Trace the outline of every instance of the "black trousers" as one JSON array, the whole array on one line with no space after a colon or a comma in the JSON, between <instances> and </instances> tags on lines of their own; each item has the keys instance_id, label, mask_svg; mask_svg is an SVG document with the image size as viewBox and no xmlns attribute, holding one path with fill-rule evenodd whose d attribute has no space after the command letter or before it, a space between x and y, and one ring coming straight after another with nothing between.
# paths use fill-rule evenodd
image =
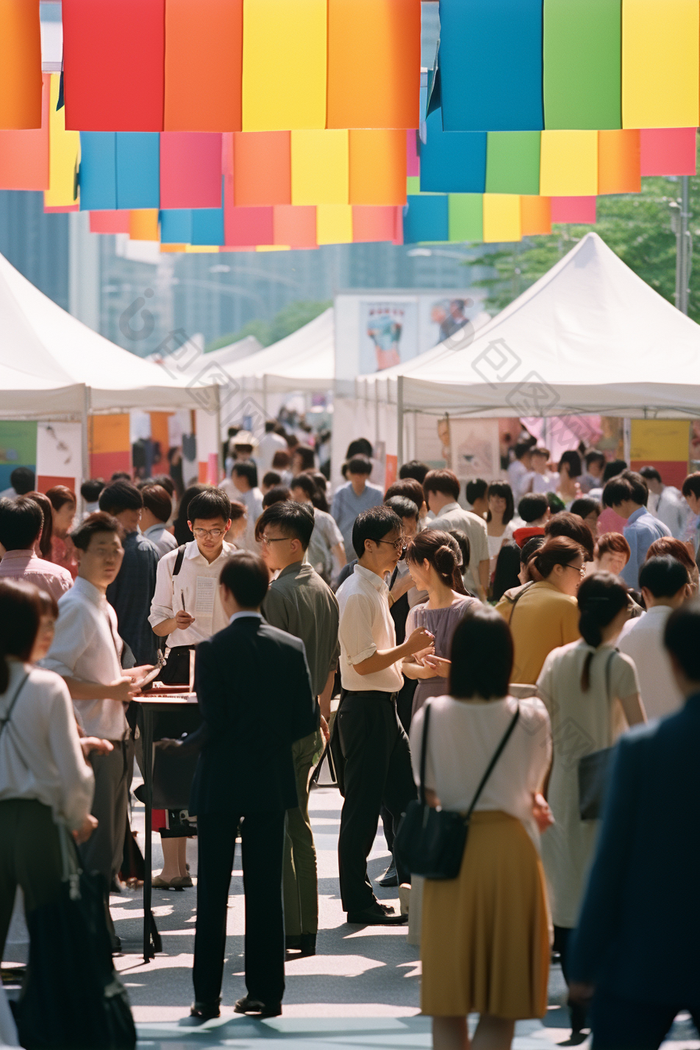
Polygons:
<instances>
[{"instance_id":1,"label":"black trousers","mask_svg":"<svg viewBox=\"0 0 700 1050\"><path fill-rule=\"evenodd\" d=\"M245 899L245 980L249 996L270 1005L281 1002L285 988L284 977L285 940L282 889L283 863L285 836L285 811L243 815L239 813L205 813L197 816L198 841L197 914L193 974L195 998L198 1002L218 1002L221 992L225 951L227 907L237 827L242 819L242 859Z\"/></svg>"},{"instance_id":2,"label":"black trousers","mask_svg":"<svg viewBox=\"0 0 700 1050\"><path fill-rule=\"evenodd\" d=\"M405 678L404 684L397 697L397 711L399 720L407 735L409 735L412 716L412 708L414 695L418 684L417 680ZM382 819L384 835L389 851L393 853L394 843L394 832L393 819L383 804L380 813Z\"/></svg>"},{"instance_id":3,"label":"black trousers","mask_svg":"<svg viewBox=\"0 0 700 1050\"><path fill-rule=\"evenodd\" d=\"M593 1036L592 1045L593 1050L657 1050L666 1037L678 1013L682 1010L689 1011L696 1027L700 1032L700 1002L694 1005L684 1002L664 1004L652 1003L642 1000L628 1000L615 995L602 988L597 988L591 1006L591 1019Z\"/></svg>"},{"instance_id":4,"label":"black trousers","mask_svg":"<svg viewBox=\"0 0 700 1050\"><path fill-rule=\"evenodd\" d=\"M371 907L376 900L367 872L367 860L377 832L380 809L384 805L392 817L394 829L408 804L417 795L412 773L408 738L398 718L395 699L391 693L369 692L344 694L337 716L340 741L345 762L345 797L341 817L339 844L340 889L343 907L346 912L360 911ZM399 881L409 881L411 876L399 866Z\"/></svg>"}]
</instances>

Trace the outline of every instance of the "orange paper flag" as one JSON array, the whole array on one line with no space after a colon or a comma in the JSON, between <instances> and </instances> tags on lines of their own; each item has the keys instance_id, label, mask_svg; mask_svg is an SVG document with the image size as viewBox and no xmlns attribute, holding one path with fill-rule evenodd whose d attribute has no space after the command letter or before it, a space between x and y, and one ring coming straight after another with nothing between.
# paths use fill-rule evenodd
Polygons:
<instances>
[{"instance_id":1,"label":"orange paper flag","mask_svg":"<svg viewBox=\"0 0 700 1050\"><path fill-rule=\"evenodd\" d=\"M641 189L641 165L640 134L639 130L604 130L598 132L599 138L598 160L599 164L598 194L640 193Z\"/></svg>"},{"instance_id":2,"label":"orange paper flag","mask_svg":"<svg viewBox=\"0 0 700 1050\"><path fill-rule=\"evenodd\" d=\"M0 129L40 129L42 124L42 67L39 0L0 0Z\"/></svg>"},{"instance_id":3,"label":"orange paper flag","mask_svg":"<svg viewBox=\"0 0 700 1050\"><path fill-rule=\"evenodd\" d=\"M551 201L549 197L533 196L520 196L522 235L527 236L551 233Z\"/></svg>"},{"instance_id":4,"label":"orange paper flag","mask_svg":"<svg viewBox=\"0 0 700 1050\"><path fill-rule=\"evenodd\" d=\"M42 111L42 125L40 129L24 130L0 130L0 189L5 190L43 191L49 189L49 112L50 74L45 74L43 78Z\"/></svg>"},{"instance_id":5,"label":"orange paper flag","mask_svg":"<svg viewBox=\"0 0 700 1050\"><path fill-rule=\"evenodd\" d=\"M238 133L234 135L234 154L233 167L234 189L234 204L240 206L291 205L291 133L287 131Z\"/></svg>"},{"instance_id":6,"label":"orange paper flag","mask_svg":"<svg viewBox=\"0 0 700 1050\"><path fill-rule=\"evenodd\" d=\"M356 205L393 206L404 205L406 201L407 156L405 131L353 130L349 132L350 203Z\"/></svg>"}]
</instances>

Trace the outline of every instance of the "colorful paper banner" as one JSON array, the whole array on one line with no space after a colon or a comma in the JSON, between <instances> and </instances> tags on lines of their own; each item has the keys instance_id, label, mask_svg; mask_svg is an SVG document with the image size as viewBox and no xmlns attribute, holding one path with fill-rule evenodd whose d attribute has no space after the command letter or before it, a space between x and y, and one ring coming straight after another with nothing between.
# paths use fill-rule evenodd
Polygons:
<instances>
[{"instance_id":1,"label":"colorful paper banner","mask_svg":"<svg viewBox=\"0 0 700 1050\"><path fill-rule=\"evenodd\" d=\"M596 224L596 197L573 196L571 197L551 197L551 219L553 223L569 223Z\"/></svg>"},{"instance_id":2,"label":"colorful paper banner","mask_svg":"<svg viewBox=\"0 0 700 1050\"><path fill-rule=\"evenodd\" d=\"M37 129L21 130L0 130L0 190L26 190L43 191L49 188L49 115L50 75L44 73L42 91L42 108L41 127Z\"/></svg>"},{"instance_id":3,"label":"colorful paper banner","mask_svg":"<svg viewBox=\"0 0 700 1050\"><path fill-rule=\"evenodd\" d=\"M448 199L448 240L458 242L462 241L479 243L483 241L483 194L449 194Z\"/></svg>"},{"instance_id":4,"label":"colorful paper banner","mask_svg":"<svg viewBox=\"0 0 700 1050\"><path fill-rule=\"evenodd\" d=\"M44 209L55 208L77 210L79 205L78 176L80 149L80 134L76 131L65 131L65 108L57 109L60 86L60 74L51 74L49 112L49 187L44 194Z\"/></svg>"},{"instance_id":5,"label":"colorful paper banner","mask_svg":"<svg viewBox=\"0 0 700 1050\"><path fill-rule=\"evenodd\" d=\"M700 95L699 67L700 63L700 7L696 0L622 0L622 115L624 128L656 128L697 126L699 121Z\"/></svg>"},{"instance_id":6,"label":"colorful paper banner","mask_svg":"<svg viewBox=\"0 0 700 1050\"><path fill-rule=\"evenodd\" d=\"M39 4L28 0L0 0L0 129L14 130L25 129L40 129L42 125L42 70L40 13Z\"/></svg>"},{"instance_id":7,"label":"colorful paper banner","mask_svg":"<svg viewBox=\"0 0 700 1050\"><path fill-rule=\"evenodd\" d=\"M695 175L697 159L697 132L695 127L681 128L641 129L640 137L641 175L646 176L664 175L671 176Z\"/></svg>"},{"instance_id":8,"label":"colorful paper banner","mask_svg":"<svg viewBox=\"0 0 700 1050\"><path fill-rule=\"evenodd\" d=\"M575 196L596 195L598 187L598 133L594 131L543 131L541 139L540 182L540 196Z\"/></svg>"},{"instance_id":9,"label":"colorful paper banner","mask_svg":"<svg viewBox=\"0 0 700 1050\"><path fill-rule=\"evenodd\" d=\"M402 130L349 130L349 202L354 205L365 206L394 206L405 203L406 195L407 162L406 153L406 133Z\"/></svg>"},{"instance_id":10,"label":"colorful paper banner","mask_svg":"<svg viewBox=\"0 0 700 1050\"><path fill-rule=\"evenodd\" d=\"M291 133L291 175L292 205L349 205L349 132L340 130L320 131L298 130Z\"/></svg>"},{"instance_id":11,"label":"colorful paper banner","mask_svg":"<svg viewBox=\"0 0 700 1050\"><path fill-rule=\"evenodd\" d=\"M160 137L160 205L162 209L176 208L215 208L221 206L222 150L222 134L211 133L164 132Z\"/></svg>"},{"instance_id":12,"label":"colorful paper banner","mask_svg":"<svg viewBox=\"0 0 700 1050\"><path fill-rule=\"evenodd\" d=\"M353 226L352 205L325 204L317 206L317 241L319 245L330 244L353 243Z\"/></svg>"},{"instance_id":13,"label":"colorful paper banner","mask_svg":"<svg viewBox=\"0 0 700 1050\"><path fill-rule=\"evenodd\" d=\"M598 175L598 194L641 193L641 167L640 134L639 130L604 130L599 132L598 139L599 154Z\"/></svg>"},{"instance_id":14,"label":"colorful paper banner","mask_svg":"<svg viewBox=\"0 0 700 1050\"><path fill-rule=\"evenodd\" d=\"M540 132L489 132L487 140L487 155L485 188L488 193L523 194L539 195L540 171Z\"/></svg>"},{"instance_id":15,"label":"colorful paper banner","mask_svg":"<svg viewBox=\"0 0 700 1050\"><path fill-rule=\"evenodd\" d=\"M544 0L543 74L545 127L554 130L587 129L621 129L621 0Z\"/></svg>"},{"instance_id":16,"label":"colorful paper banner","mask_svg":"<svg viewBox=\"0 0 700 1050\"><path fill-rule=\"evenodd\" d=\"M550 198L538 196L521 196L521 227L523 237L537 235L550 234L552 225L551 202Z\"/></svg>"},{"instance_id":17,"label":"colorful paper banner","mask_svg":"<svg viewBox=\"0 0 700 1050\"><path fill-rule=\"evenodd\" d=\"M234 203L238 206L291 205L291 133L287 131L272 132L247 132L234 135L233 155Z\"/></svg>"},{"instance_id":18,"label":"colorful paper banner","mask_svg":"<svg viewBox=\"0 0 700 1050\"><path fill-rule=\"evenodd\" d=\"M515 195L495 194L488 194L483 195L483 243L516 242L522 240L522 227L520 203L520 197Z\"/></svg>"},{"instance_id":19,"label":"colorful paper banner","mask_svg":"<svg viewBox=\"0 0 700 1050\"><path fill-rule=\"evenodd\" d=\"M426 141L420 145L420 186L422 192L483 192L485 188L486 168L487 136L485 132L447 132L442 129L442 111L438 109L428 115L426 122Z\"/></svg>"}]
</instances>

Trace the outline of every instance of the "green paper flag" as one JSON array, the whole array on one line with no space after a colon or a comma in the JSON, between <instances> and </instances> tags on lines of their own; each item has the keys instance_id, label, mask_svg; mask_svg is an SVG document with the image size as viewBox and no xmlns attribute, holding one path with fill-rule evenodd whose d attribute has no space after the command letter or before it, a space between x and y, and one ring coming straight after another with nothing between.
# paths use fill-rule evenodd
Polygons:
<instances>
[{"instance_id":1,"label":"green paper flag","mask_svg":"<svg viewBox=\"0 0 700 1050\"><path fill-rule=\"evenodd\" d=\"M621 129L621 0L544 0L544 95L545 129L550 130L600 130Z\"/></svg>"},{"instance_id":2,"label":"green paper flag","mask_svg":"<svg viewBox=\"0 0 700 1050\"><path fill-rule=\"evenodd\" d=\"M483 194L448 194L448 225L450 242L481 242L483 238Z\"/></svg>"},{"instance_id":3,"label":"green paper flag","mask_svg":"<svg viewBox=\"0 0 700 1050\"><path fill-rule=\"evenodd\" d=\"M540 179L540 132L522 131L518 132L488 132L487 144L486 192L525 195L538 195Z\"/></svg>"}]
</instances>

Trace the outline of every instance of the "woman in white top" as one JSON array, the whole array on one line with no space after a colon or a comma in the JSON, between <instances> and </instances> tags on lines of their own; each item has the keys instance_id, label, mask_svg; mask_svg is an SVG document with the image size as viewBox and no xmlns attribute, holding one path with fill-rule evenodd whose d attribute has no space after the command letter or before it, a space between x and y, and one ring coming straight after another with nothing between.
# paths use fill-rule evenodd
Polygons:
<instances>
[{"instance_id":1,"label":"woman in white top","mask_svg":"<svg viewBox=\"0 0 700 1050\"><path fill-rule=\"evenodd\" d=\"M50 901L59 893L63 871L57 821L65 824L79 842L87 840L97 822L90 814L94 783L92 770L84 758L69 692L63 680L55 673L32 665L47 653L52 631L40 630L42 607L48 604L56 618L56 602L33 585L17 580L0 580L0 843L0 957L3 950L13 908L17 884L23 889L26 912Z\"/></svg>"},{"instance_id":2,"label":"woman in white top","mask_svg":"<svg viewBox=\"0 0 700 1050\"><path fill-rule=\"evenodd\" d=\"M464 813L469 808L481 778L518 710L520 717L475 807L459 877L445 881L425 880L420 954L423 963L422 1012L433 1017L433 1046L438 1050L469 1046L466 1015L478 1011L480 1018L475 1038L480 1046L506 1050L512 1042L515 1020L543 1016L547 1008L549 944L544 878L537 848L538 828L548 827L551 817L540 791L550 762L551 749L548 714L538 699L518 701L507 695L513 660L513 645L508 625L494 610L480 605L467 613L454 633L449 671L449 695L431 699L415 716L411 731L411 749L416 781L419 774L425 711L430 707L427 753L426 784L429 804Z\"/></svg>"},{"instance_id":3,"label":"woman in white top","mask_svg":"<svg viewBox=\"0 0 700 1050\"><path fill-rule=\"evenodd\" d=\"M495 570L498 554L503 544L512 538L514 528L512 522L515 513L513 492L511 486L505 482L496 481L490 484L487 492L488 509L486 517L490 564L489 569L489 577L492 581Z\"/></svg>"},{"instance_id":4,"label":"woman in white top","mask_svg":"<svg viewBox=\"0 0 700 1050\"><path fill-rule=\"evenodd\" d=\"M553 650L546 658L537 683L538 692L550 714L553 738L553 761L546 794L556 823L543 841L542 853L550 891L556 947L560 951L564 977L568 980L567 949L570 933L575 927L597 835L598 821L580 819L578 773L579 760L585 755L610 747L628 727L646 720L634 662L613 647L630 614L628 588L620 578L605 571L588 576L581 584L578 593L581 639ZM579 1033L585 1025L585 1014L580 1007L570 1004L573 1032Z\"/></svg>"}]
</instances>

